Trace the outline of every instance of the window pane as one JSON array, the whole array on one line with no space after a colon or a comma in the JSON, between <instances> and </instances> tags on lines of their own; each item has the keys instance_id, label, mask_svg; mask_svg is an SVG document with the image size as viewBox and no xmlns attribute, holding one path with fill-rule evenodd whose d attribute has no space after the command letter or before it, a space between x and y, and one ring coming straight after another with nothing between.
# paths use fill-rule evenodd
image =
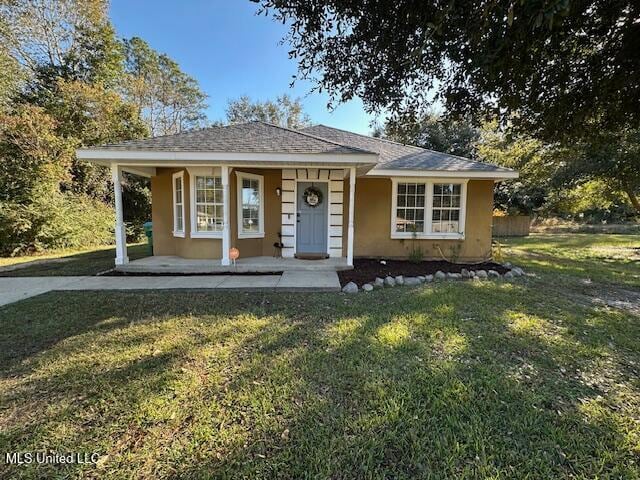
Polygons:
<instances>
[{"instance_id":1,"label":"window pane","mask_svg":"<svg viewBox=\"0 0 640 480\"><path fill-rule=\"evenodd\" d=\"M395 227L397 232L405 232L409 233L416 232L424 232L424 209L426 201L426 191L425 184L413 183L397 183L396 203L397 207Z\"/></svg>"},{"instance_id":2,"label":"window pane","mask_svg":"<svg viewBox=\"0 0 640 480\"><path fill-rule=\"evenodd\" d=\"M260 204L261 200L260 183L259 179L247 178L242 178L241 205L240 204L242 221L241 226L242 231L246 233L255 233L260 232Z\"/></svg>"}]
</instances>

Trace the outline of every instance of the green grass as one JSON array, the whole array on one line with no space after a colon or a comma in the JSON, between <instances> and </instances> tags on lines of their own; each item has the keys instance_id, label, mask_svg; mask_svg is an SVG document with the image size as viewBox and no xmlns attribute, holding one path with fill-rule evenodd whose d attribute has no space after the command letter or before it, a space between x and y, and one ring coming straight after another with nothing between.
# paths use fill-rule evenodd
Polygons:
<instances>
[{"instance_id":1,"label":"green grass","mask_svg":"<svg viewBox=\"0 0 640 480\"><path fill-rule=\"evenodd\" d=\"M169 292L54 292L0 308L0 452L42 450L100 452L100 465L36 466L6 466L0 460L0 477L197 478L640 478L640 316L590 301L604 287L610 295L626 291L635 282L628 255L610 255L599 273L594 268L611 244L628 253L636 238L548 238L510 241L508 259L524 266L534 275L514 282L446 283L416 288L397 288L350 296L339 294L236 294L189 291ZM532 253L546 255L543 263ZM595 278L585 284L585 273Z\"/></svg>"},{"instance_id":2,"label":"green grass","mask_svg":"<svg viewBox=\"0 0 640 480\"><path fill-rule=\"evenodd\" d=\"M20 269L0 271L0 276L20 277L29 276L63 276L92 275L114 268L115 247L106 247L94 248L87 250L68 250L49 252L40 255L16 257L0 257L0 267L6 267L20 264ZM128 255L131 261L148 256L148 248L146 244L133 244L128 246ZM23 263L34 263L25 267Z\"/></svg>"}]
</instances>

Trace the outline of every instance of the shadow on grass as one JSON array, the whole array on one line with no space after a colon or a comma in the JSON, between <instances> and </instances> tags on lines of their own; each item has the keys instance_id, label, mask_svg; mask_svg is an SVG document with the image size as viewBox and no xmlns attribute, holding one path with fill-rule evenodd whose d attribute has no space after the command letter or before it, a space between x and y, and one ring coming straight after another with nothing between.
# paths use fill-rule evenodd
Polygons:
<instances>
[{"instance_id":1,"label":"shadow on grass","mask_svg":"<svg viewBox=\"0 0 640 480\"><path fill-rule=\"evenodd\" d=\"M628 435L638 408L638 384L625 371L638 361L638 327L628 316L575 307L560 296L551 298L538 282L516 284L445 284L423 289L394 289L350 298L342 295L219 294L179 292L50 294L6 309L0 362L3 366L2 403L11 407L1 418L3 451L49 447L98 451L110 455L97 476L139 476L197 478L295 478L536 477L600 476L633 477L638 473ZM97 473L87 466L47 467L19 470L24 476L48 473ZM624 385L625 407L615 403ZM27 354L10 353L18 343ZM58 329L49 320L52 313L58 318ZM42 310L57 297L50 311Z\"/></svg>"},{"instance_id":2,"label":"shadow on grass","mask_svg":"<svg viewBox=\"0 0 640 480\"><path fill-rule=\"evenodd\" d=\"M20 277L43 276L76 276L93 275L114 268L115 247L110 249L103 249L64 256L57 259L43 260L34 257L34 262L38 262L33 265L23 266L14 270L0 271L0 277ZM147 245L144 244L128 245L128 255L130 260L136 260L148 256L149 254Z\"/></svg>"}]
</instances>

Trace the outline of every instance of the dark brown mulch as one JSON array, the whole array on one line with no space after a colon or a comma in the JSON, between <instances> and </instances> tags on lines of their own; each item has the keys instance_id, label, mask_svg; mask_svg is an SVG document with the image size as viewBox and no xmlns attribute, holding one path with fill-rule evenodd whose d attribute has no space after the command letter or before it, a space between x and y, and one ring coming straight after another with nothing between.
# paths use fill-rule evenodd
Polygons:
<instances>
[{"instance_id":1,"label":"dark brown mulch","mask_svg":"<svg viewBox=\"0 0 640 480\"><path fill-rule=\"evenodd\" d=\"M99 274L101 276L116 276L139 277L151 277L174 276L224 276L228 275L241 276L253 276L276 275L282 275L283 271L265 272L236 272L232 271L218 272L190 273L153 272L125 272L114 270L110 270Z\"/></svg>"},{"instance_id":2,"label":"dark brown mulch","mask_svg":"<svg viewBox=\"0 0 640 480\"><path fill-rule=\"evenodd\" d=\"M487 262L475 264L468 264L452 263L445 261L431 261L413 262L402 260L385 260L386 265L381 264L379 259L354 259L354 270L339 271L338 274L341 285L343 286L352 281L360 287L366 283L370 283L374 281L376 277L384 278L387 276L394 276L402 275L406 277L410 277L422 275L435 274L438 270L448 273L460 273L463 268L470 270L488 270L492 269L498 271L501 275L510 270L500 264L492 262Z\"/></svg>"}]
</instances>

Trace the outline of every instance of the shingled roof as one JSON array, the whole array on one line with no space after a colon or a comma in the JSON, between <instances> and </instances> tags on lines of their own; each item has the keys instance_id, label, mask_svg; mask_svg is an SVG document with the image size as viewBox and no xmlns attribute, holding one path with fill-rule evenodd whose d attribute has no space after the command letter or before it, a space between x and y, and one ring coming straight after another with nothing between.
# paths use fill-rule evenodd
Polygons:
<instances>
[{"instance_id":1,"label":"shingled roof","mask_svg":"<svg viewBox=\"0 0 640 480\"><path fill-rule=\"evenodd\" d=\"M245 123L223 126L217 126L181 133L145 139L133 140L99 146L99 150L116 151L154 151L177 152L222 152L245 153L311 153L334 154L366 154L373 153L355 146L349 146L343 145L330 139L319 138L310 133L293 130L258 121L253 121Z\"/></svg>"},{"instance_id":2,"label":"shingled roof","mask_svg":"<svg viewBox=\"0 0 640 480\"><path fill-rule=\"evenodd\" d=\"M363 135L323 125L316 125L299 130L332 141L355 148L360 148L378 153L380 161L373 169L378 171L391 170L412 170L445 171L502 172L513 172L513 170L488 163L476 162L466 158L382 139Z\"/></svg>"},{"instance_id":3,"label":"shingled roof","mask_svg":"<svg viewBox=\"0 0 640 480\"><path fill-rule=\"evenodd\" d=\"M141 152L162 152L170 154L209 153L270 154L317 154L366 155L363 163L374 165L370 173L383 175L388 171L467 172L485 176L490 176L495 173L497 177L505 175L509 177L517 176L516 172L510 169L486 163L476 162L466 158L382 139L363 135L323 125L317 125L297 130L289 129L259 121L253 121L246 123L212 127L176 134L110 144L78 151L79 158L83 158L83 153L102 152L121 152L121 156Z\"/></svg>"}]
</instances>

